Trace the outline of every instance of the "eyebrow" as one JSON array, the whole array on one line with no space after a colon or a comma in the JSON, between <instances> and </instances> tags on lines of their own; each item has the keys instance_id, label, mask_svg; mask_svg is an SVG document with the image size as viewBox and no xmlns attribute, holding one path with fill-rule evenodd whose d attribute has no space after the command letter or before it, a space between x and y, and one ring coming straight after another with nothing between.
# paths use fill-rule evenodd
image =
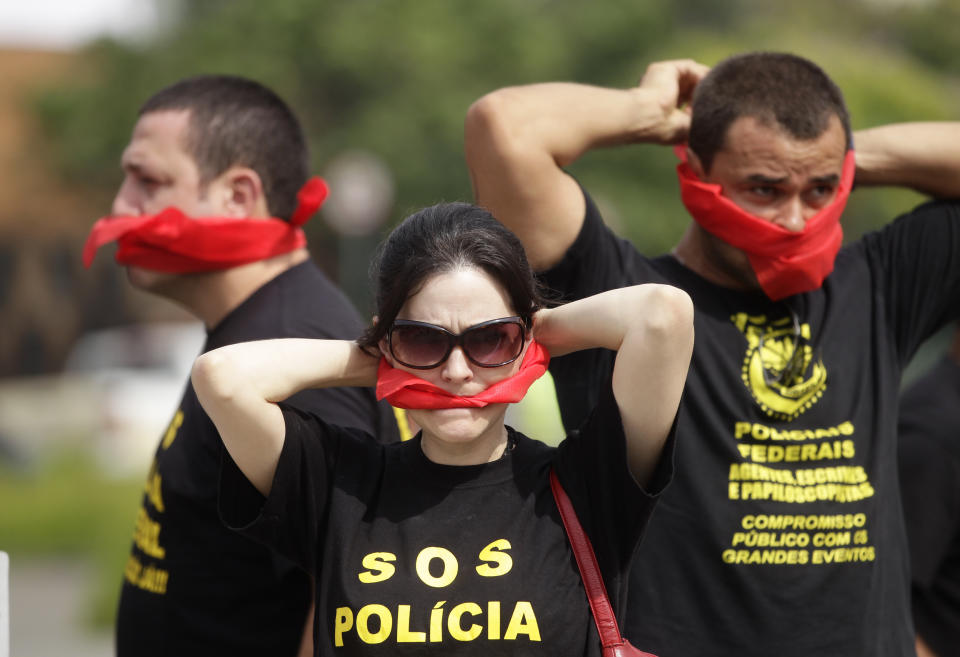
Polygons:
<instances>
[{"instance_id":1,"label":"eyebrow","mask_svg":"<svg viewBox=\"0 0 960 657\"><path fill-rule=\"evenodd\" d=\"M839 183L840 177L838 174L828 174L828 175L816 177L811 178L810 181L815 183L822 184L834 184L834 185Z\"/></svg>"},{"instance_id":2,"label":"eyebrow","mask_svg":"<svg viewBox=\"0 0 960 657\"><path fill-rule=\"evenodd\" d=\"M748 181L761 184L772 185L784 184L790 179L786 176L776 178L763 175L764 174L753 174L747 177ZM838 184L840 177L836 174L829 174L827 175L810 178L809 182L820 184Z\"/></svg>"},{"instance_id":3,"label":"eyebrow","mask_svg":"<svg viewBox=\"0 0 960 657\"><path fill-rule=\"evenodd\" d=\"M789 180L787 176L776 178L765 176L761 174L752 174L746 179L751 182L772 185L785 183Z\"/></svg>"},{"instance_id":4,"label":"eyebrow","mask_svg":"<svg viewBox=\"0 0 960 657\"><path fill-rule=\"evenodd\" d=\"M133 160L121 159L121 170L125 172L140 176L144 175L148 175L151 170L150 165L138 160Z\"/></svg>"}]
</instances>

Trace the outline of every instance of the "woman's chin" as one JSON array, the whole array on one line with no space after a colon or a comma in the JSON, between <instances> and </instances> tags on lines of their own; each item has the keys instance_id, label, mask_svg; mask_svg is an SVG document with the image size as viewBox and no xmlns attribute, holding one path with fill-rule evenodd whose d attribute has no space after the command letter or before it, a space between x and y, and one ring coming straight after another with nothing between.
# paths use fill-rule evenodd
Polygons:
<instances>
[{"instance_id":1,"label":"woman's chin","mask_svg":"<svg viewBox=\"0 0 960 657\"><path fill-rule=\"evenodd\" d=\"M432 420L429 424L438 438L451 442L468 442L478 437L489 426L487 420L477 413L478 409L456 408L458 409L439 409L433 412Z\"/></svg>"},{"instance_id":2,"label":"woman's chin","mask_svg":"<svg viewBox=\"0 0 960 657\"><path fill-rule=\"evenodd\" d=\"M427 432L433 435L436 439L449 443L467 443L477 439L490 430L498 415L502 415L502 410L495 408L491 405L483 408L463 408L437 409L411 414L413 419Z\"/></svg>"}]
</instances>

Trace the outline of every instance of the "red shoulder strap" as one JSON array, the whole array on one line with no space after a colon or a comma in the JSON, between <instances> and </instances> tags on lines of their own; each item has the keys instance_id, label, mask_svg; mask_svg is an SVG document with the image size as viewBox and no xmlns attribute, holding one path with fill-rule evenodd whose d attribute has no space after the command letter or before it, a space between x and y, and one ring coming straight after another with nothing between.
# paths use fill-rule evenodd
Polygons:
<instances>
[{"instance_id":1,"label":"red shoulder strap","mask_svg":"<svg viewBox=\"0 0 960 657\"><path fill-rule=\"evenodd\" d=\"M552 492L558 508L579 569L605 654L642 655L648 657L656 657L638 650L622 638L591 543L581 526L572 503L560 483L553 468L551 468L549 477Z\"/></svg>"},{"instance_id":2,"label":"red shoulder strap","mask_svg":"<svg viewBox=\"0 0 960 657\"><path fill-rule=\"evenodd\" d=\"M592 612L604 647L622 642L620 631L590 542L580 524L571 501L559 482L555 472L551 467L550 476L551 488L579 568Z\"/></svg>"}]
</instances>

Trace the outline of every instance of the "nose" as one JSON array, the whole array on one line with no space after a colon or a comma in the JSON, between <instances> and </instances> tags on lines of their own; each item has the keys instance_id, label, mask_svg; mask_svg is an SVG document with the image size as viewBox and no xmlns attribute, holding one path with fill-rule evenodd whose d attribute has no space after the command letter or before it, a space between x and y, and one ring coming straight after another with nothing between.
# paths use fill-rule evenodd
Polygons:
<instances>
[{"instance_id":1,"label":"nose","mask_svg":"<svg viewBox=\"0 0 960 657\"><path fill-rule=\"evenodd\" d=\"M804 228L808 217L807 209L804 205L801 198L796 196L783 203L774 221L778 225L787 230L793 232L801 232Z\"/></svg>"},{"instance_id":2,"label":"nose","mask_svg":"<svg viewBox=\"0 0 960 657\"><path fill-rule=\"evenodd\" d=\"M441 375L445 381L454 382L462 382L471 380L473 377L473 370L461 347L457 345L451 352L449 356L442 366Z\"/></svg>"},{"instance_id":3,"label":"nose","mask_svg":"<svg viewBox=\"0 0 960 657\"><path fill-rule=\"evenodd\" d=\"M125 179L118 191L113 201L111 209L111 214L117 216L136 216L141 214L142 208L137 196L130 183L129 179Z\"/></svg>"}]
</instances>

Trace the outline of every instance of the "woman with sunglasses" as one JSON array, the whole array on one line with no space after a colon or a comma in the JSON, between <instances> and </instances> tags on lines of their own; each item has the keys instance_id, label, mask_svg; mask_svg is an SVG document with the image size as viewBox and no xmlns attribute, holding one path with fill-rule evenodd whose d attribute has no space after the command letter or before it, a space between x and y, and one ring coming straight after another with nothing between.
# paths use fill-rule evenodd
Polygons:
<instances>
[{"instance_id":1,"label":"woman with sunglasses","mask_svg":"<svg viewBox=\"0 0 960 657\"><path fill-rule=\"evenodd\" d=\"M549 472L553 467L592 542L614 610L623 611L627 570L655 501L672 474L672 432L692 348L692 306L686 294L668 286L646 285L615 290L552 309L543 308L520 242L485 210L465 204L440 204L408 217L383 244L375 264L377 319L360 341L289 339L236 344L207 353L194 365L193 382L199 399L218 428L228 452L221 471L220 509L223 521L291 558L314 576L316 584L314 628L317 655L600 655L600 645L580 576L550 491ZM616 363L608 391L588 421L554 448L528 438L503 424L507 402L518 401L552 356L595 346L615 351ZM306 387L374 385L393 405L405 407L423 431L405 443L382 446L353 429L333 426L281 403Z\"/></svg>"}]
</instances>

